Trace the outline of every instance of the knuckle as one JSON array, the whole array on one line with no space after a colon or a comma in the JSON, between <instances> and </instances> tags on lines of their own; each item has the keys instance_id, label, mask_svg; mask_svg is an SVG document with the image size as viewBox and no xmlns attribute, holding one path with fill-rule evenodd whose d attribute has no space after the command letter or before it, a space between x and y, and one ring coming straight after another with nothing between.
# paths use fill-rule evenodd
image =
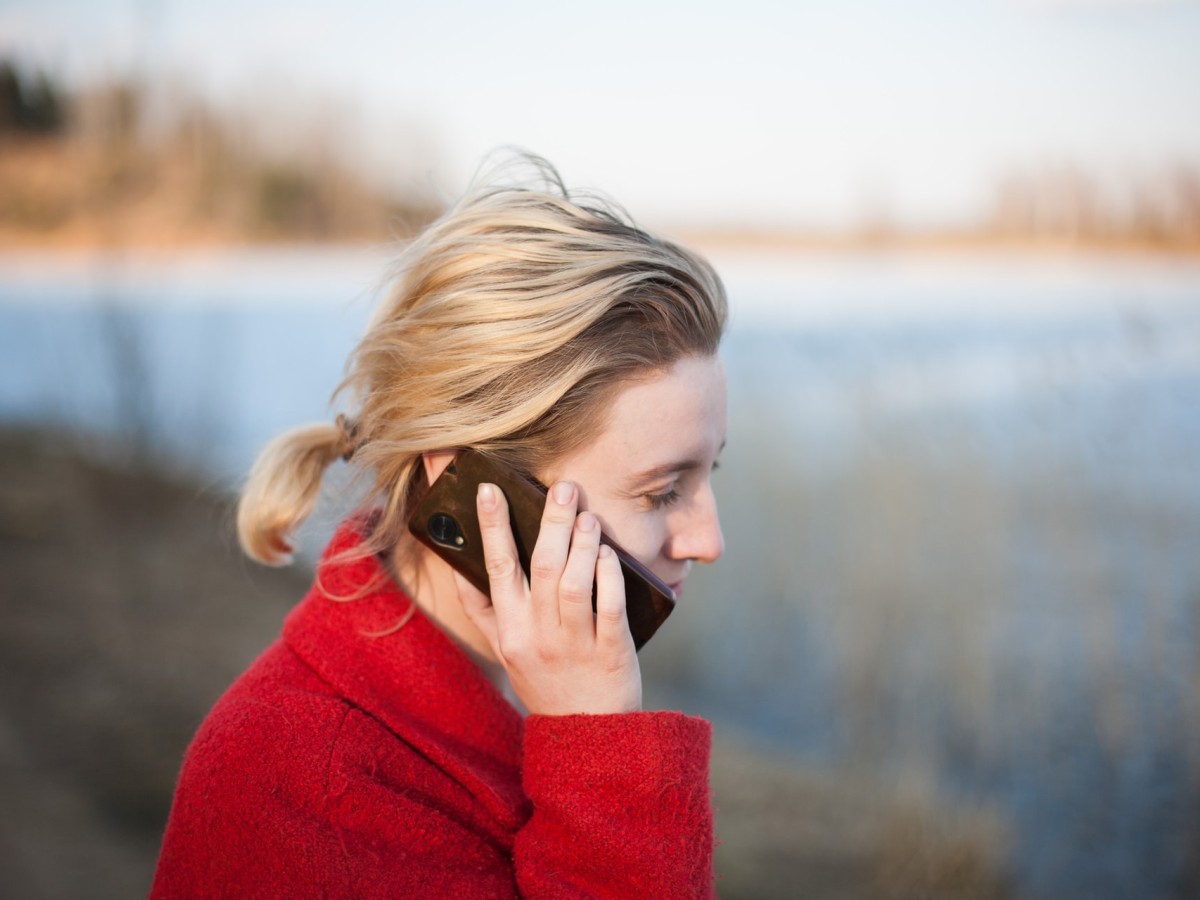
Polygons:
<instances>
[{"instance_id":1,"label":"knuckle","mask_svg":"<svg viewBox=\"0 0 1200 900\"><path fill-rule=\"evenodd\" d=\"M575 520L575 511L571 508L558 505L552 502L548 502L544 508L543 515L543 522L561 525L573 525Z\"/></svg>"},{"instance_id":2,"label":"knuckle","mask_svg":"<svg viewBox=\"0 0 1200 900\"><path fill-rule=\"evenodd\" d=\"M512 629L501 629L497 641L500 652L504 659L511 662L516 662L525 658L528 654L528 642L523 631Z\"/></svg>"},{"instance_id":3,"label":"knuckle","mask_svg":"<svg viewBox=\"0 0 1200 900\"><path fill-rule=\"evenodd\" d=\"M626 658L623 656L614 655L605 657L601 665L602 676L615 676L624 675L627 670Z\"/></svg>"},{"instance_id":4,"label":"knuckle","mask_svg":"<svg viewBox=\"0 0 1200 900\"><path fill-rule=\"evenodd\" d=\"M547 554L535 550L530 565L531 576L543 580L552 580L558 576L560 569L558 561Z\"/></svg>"},{"instance_id":5,"label":"knuckle","mask_svg":"<svg viewBox=\"0 0 1200 900\"><path fill-rule=\"evenodd\" d=\"M601 606L596 611L597 617L607 622L615 624L623 621L625 617L625 611L623 607Z\"/></svg>"},{"instance_id":6,"label":"knuckle","mask_svg":"<svg viewBox=\"0 0 1200 900\"><path fill-rule=\"evenodd\" d=\"M550 643L543 642L536 645L532 648L532 654L538 663L545 665L557 662L560 657L561 652L559 647Z\"/></svg>"},{"instance_id":7,"label":"knuckle","mask_svg":"<svg viewBox=\"0 0 1200 900\"><path fill-rule=\"evenodd\" d=\"M499 580L510 578L514 573L517 567L516 561L510 554L500 554L487 557L485 561L485 567L490 580Z\"/></svg>"},{"instance_id":8,"label":"knuckle","mask_svg":"<svg viewBox=\"0 0 1200 900\"><path fill-rule=\"evenodd\" d=\"M585 582L577 578L564 578L560 584L560 596L564 599L575 603L590 602L592 594L590 582Z\"/></svg>"},{"instance_id":9,"label":"knuckle","mask_svg":"<svg viewBox=\"0 0 1200 900\"><path fill-rule=\"evenodd\" d=\"M485 543L501 540L504 536L503 527L503 523L496 518L493 514L481 514L478 518L481 535Z\"/></svg>"}]
</instances>

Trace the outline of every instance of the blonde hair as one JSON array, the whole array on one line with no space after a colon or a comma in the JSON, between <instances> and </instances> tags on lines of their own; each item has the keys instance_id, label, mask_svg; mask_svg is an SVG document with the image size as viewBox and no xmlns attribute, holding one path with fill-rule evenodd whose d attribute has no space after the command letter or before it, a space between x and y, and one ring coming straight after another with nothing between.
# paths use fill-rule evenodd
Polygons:
<instances>
[{"instance_id":1,"label":"blonde hair","mask_svg":"<svg viewBox=\"0 0 1200 900\"><path fill-rule=\"evenodd\" d=\"M291 561L291 534L313 509L325 469L342 456L369 478L366 505L378 509L364 551L387 551L399 544L411 506L426 488L422 452L469 447L495 455L522 471L536 474L598 434L618 387L691 357L716 353L726 318L725 292L715 271L697 255L639 229L611 204L574 201L552 166L528 154L519 161L532 166L541 183L535 186L504 186L485 178L412 242L401 255L385 297L350 360L339 391L353 397L350 419L300 428L276 438L256 461L238 507L238 533L244 551L268 565Z\"/></svg>"}]
</instances>

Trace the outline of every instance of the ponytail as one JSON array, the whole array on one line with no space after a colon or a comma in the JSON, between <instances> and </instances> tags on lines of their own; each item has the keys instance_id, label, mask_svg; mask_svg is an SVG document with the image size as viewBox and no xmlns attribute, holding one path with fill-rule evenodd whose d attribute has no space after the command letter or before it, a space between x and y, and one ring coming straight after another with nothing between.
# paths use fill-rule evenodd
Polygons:
<instances>
[{"instance_id":1,"label":"ponytail","mask_svg":"<svg viewBox=\"0 0 1200 900\"><path fill-rule=\"evenodd\" d=\"M238 536L243 552L257 561L270 565L285 565L291 562L294 550L291 535L311 512L316 502L325 469L338 458L348 458L353 451L354 428L347 429L343 418L339 417L337 424L317 424L298 428L281 435L270 442L257 459L239 501L237 519Z\"/></svg>"}]
</instances>

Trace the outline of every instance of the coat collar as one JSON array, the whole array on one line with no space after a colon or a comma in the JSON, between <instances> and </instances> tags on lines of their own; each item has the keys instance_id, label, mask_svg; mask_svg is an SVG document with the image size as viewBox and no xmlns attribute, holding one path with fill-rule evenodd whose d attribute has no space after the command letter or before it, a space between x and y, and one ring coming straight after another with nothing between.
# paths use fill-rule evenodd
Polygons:
<instances>
[{"instance_id":1,"label":"coat collar","mask_svg":"<svg viewBox=\"0 0 1200 900\"><path fill-rule=\"evenodd\" d=\"M499 820L517 828L528 816L527 802L521 789L520 772L523 720L474 662L401 591L377 556L360 557L363 521L355 519L342 525L324 553L313 588L286 620L282 638L319 675L351 703L367 712L461 783L490 808Z\"/></svg>"}]
</instances>

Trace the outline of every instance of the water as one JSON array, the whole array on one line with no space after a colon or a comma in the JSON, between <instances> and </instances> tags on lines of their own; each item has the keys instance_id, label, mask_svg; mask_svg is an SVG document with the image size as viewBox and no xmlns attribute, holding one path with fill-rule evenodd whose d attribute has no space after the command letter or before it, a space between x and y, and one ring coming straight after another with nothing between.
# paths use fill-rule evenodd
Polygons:
<instances>
[{"instance_id":1,"label":"water","mask_svg":"<svg viewBox=\"0 0 1200 900\"><path fill-rule=\"evenodd\" d=\"M731 387L731 434L717 482L729 547L723 565L697 573L682 608L642 656L648 680L673 684L695 709L806 761L902 779L929 779L949 801L994 807L1012 826L1014 884L1028 897L1184 896L1197 887L1200 834L1200 492L1200 263L1174 260L1074 261L809 256L718 259L735 305L725 352ZM0 419L64 424L96 435L107 452L165 451L217 484L235 486L263 442L288 426L333 416L327 404L347 353L367 319L378 255L278 253L156 263L47 265L36 260L0 259Z\"/></svg>"},{"instance_id":2,"label":"water","mask_svg":"<svg viewBox=\"0 0 1200 900\"><path fill-rule=\"evenodd\" d=\"M73 260L66 264L14 258L0 261L0 415L6 420L50 423L87 430L100 438L116 433L144 440L223 486L235 487L264 443L282 430L304 423L331 419L329 400L342 375L344 361L369 318L371 290L384 262L380 254L308 251L186 258L182 261L124 262Z\"/></svg>"}]
</instances>

